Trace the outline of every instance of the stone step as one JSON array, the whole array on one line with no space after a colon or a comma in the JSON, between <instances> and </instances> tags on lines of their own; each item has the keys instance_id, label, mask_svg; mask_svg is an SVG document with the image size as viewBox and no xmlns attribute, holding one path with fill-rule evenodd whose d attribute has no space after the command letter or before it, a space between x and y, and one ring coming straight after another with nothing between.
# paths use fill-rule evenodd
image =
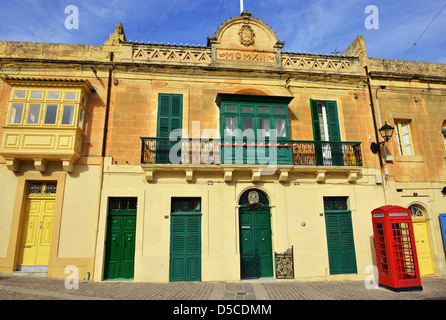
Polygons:
<instances>
[{"instance_id":1,"label":"stone step","mask_svg":"<svg viewBox=\"0 0 446 320\"><path fill-rule=\"evenodd\" d=\"M12 273L13 276L27 276L42 277L46 277L47 275L48 270L48 266L41 266L43 265L30 266L22 265L17 267L17 270Z\"/></svg>"},{"instance_id":2,"label":"stone step","mask_svg":"<svg viewBox=\"0 0 446 320\"><path fill-rule=\"evenodd\" d=\"M21 271L13 271L12 276L24 276L41 277L47 277L47 272L39 272Z\"/></svg>"},{"instance_id":3,"label":"stone step","mask_svg":"<svg viewBox=\"0 0 446 320\"><path fill-rule=\"evenodd\" d=\"M47 272L48 270L48 266L46 265L34 265L30 266L26 265L20 265L18 266L17 267L17 271L32 272Z\"/></svg>"}]
</instances>

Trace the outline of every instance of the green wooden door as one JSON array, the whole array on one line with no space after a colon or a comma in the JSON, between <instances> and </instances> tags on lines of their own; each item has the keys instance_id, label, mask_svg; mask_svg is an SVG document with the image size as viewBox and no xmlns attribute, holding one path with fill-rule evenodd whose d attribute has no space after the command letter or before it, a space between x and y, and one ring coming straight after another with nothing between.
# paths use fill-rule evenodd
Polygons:
<instances>
[{"instance_id":1,"label":"green wooden door","mask_svg":"<svg viewBox=\"0 0 446 320\"><path fill-rule=\"evenodd\" d=\"M352 225L351 214L349 211L342 211L327 213L326 210L325 214L327 241L329 258L330 274L342 274L357 273L355 250Z\"/></svg>"},{"instance_id":2,"label":"green wooden door","mask_svg":"<svg viewBox=\"0 0 446 320\"><path fill-rule=\"evenodd\" d=\"M171 233L170 256L170 262L169 279L171 282L182 281L201 281L201 214L184 212L176 212L171 214Z\"/></svg>"},{"instance_id":3,"label":"green wooden door","mask_svg":"<svg viewBox=\"0 0 446 320\"><path fill-rule=\"evenodd\" d=\"M159 94L158 111L157 138L164 138L157 141L157 146L156 163L170 163L169 152L172 146L177 143L177 140L173 141L169 141L169 137L172 131L182 128L182 117L183 99L182 95L176 94ZM178 138L178 135L174 136Z\"/></svg>"},{"instance_id":4,"label":"green wooden door","mask_svg":"<svg viewBox=\"0 0 446 320\"><path fill-rule=\"evenodd\" d=\"M251 209L240 207L240 244L241 266L241 278L245 279L263 277L273 277L272 245L271 234L270 209Z\"/></svg>"},{"instance_id":5,"label":"green wooden door","mask_svg":"<svg viewBox=\"0 0 446 320\"><path fill-rule=\"evenodd\" d=\"M106 252L104 274L104 279L133 279L134 275L135 238L136 228L136 210L121 210L117 211L109 212L107 231L106 246Z\"/></svg>"}]
</instances>

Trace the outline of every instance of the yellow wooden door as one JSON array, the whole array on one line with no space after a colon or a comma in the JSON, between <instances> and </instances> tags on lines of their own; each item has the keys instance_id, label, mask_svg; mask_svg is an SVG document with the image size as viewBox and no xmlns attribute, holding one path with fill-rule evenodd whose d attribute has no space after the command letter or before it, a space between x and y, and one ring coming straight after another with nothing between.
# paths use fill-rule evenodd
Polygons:
<instances>
[{"instance_id":1,"label":"yellow wooden door","mask_svg":"<svg viewBox=\"0 0 446 320\"><path fill-rule=\"evenodd\" d=\"M416 222L417 218L413 218L413 227L417 253L420 272L420 276L426 276L434 274L433 264L430 246L428 234L427 225L425 219L419 219L421 220Z\"/></svg>"},{"instance_id":2,"label":"yellow wooden door","mask_svg":"<svg viewBox=\"0 0 446 320\"><path fill-rule=\"evenodd\" d=\"M51 235L53 223L55 200L54 198L26 198L24 220L22 226L22 234L19 255L17 264L30 266L35 265L48 265L51 239Z\"/></svg>"}]
</instances>

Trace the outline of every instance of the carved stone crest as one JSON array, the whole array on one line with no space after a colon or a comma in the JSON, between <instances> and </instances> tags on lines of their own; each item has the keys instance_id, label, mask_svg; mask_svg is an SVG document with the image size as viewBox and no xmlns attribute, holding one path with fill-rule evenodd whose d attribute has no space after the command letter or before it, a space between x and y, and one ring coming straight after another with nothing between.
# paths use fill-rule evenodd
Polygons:
<instances>
[{"instance_id":1,"label":"carved stone crest","mask_svg":"<svg viewBox=\"0 0 446 320\"><path fill-rule=\"evenodd\" d=\"M240 29L238 34L240 39L240 43L245 46L248 47L254 44L255 40L254 41L255 35L255 34L251 26L247 25L243 25Z\"/></svg>"}]
</instances>

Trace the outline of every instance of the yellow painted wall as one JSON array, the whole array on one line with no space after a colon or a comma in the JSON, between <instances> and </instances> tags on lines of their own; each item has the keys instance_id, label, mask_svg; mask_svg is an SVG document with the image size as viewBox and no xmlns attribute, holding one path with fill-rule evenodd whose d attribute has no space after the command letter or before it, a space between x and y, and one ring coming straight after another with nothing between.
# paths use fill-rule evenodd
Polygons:
<instances>
[{"instance_id":1,"label":"yellow painted wall","mask_svg":"<svg viewBox=\"0 0 446 320\"><path fill-rule=\"evenodd\" d=\"M112 164L110 158L106 158L104 169L104 184L102 193L94 276L94 281L101 281L104 268L107 206L108 197L124 196L138 198L137 213L135 268L135 281L169 282L170 216L171 197L200 197L202 212L202 281L231 281L240 279L238 200L241 194L249 188L258 188L268 195L271 208L272 242L273 252L281 253L294 246L295 279L363 279L365 267L374 263L373 258L371 212L376 206L384 203L384 194L381 187L375 184L375 175L380 173L372 169L361 169L361 178L354 184L347 183L345 175L341 174L328 175L326 182L321 184L316 182L313 173L298 173L290 175L289 182L283 183L277 181L277 177L261 177L262 182L254 183L250 180L250 174L234 173L233 182L224 182L222 173L214 171L210 173L194 172L193 182L186 182L184 170L155 172L155 182L146 182L144 170L139 166L119 165ZM358 275L329 276L328 254L325 230L325 222L323 202L323 196L341 196L348 197L348 206L351 211L358 269ZM305 221L305 227L300 226Z\"/></svg>"},{"instance_id":2,"label":"yellow painted wall","mask_svg":"<svg viewBox=\"0 0 446 320\"><path fill-rule=\"evenodd\" d=\"M7 169L5 163L0 163L0 191L0 201L2 204L0 207L1 212L0 217L0 262L7 256L8 242L10 234L10 230L11 226L12 216L14 205L14 201L17 185L17 179L15 174L11 171Z\"/></svg>"},{"instance_id":3,"label":"yellow painted wall","mask_svg":"<svg viewBox=\"0 0 446 320\"><path fill-rule=\"evenodd\" d=\"M60 164L49 164L46 173L35 171L32 163L24 162L21 166L20 171L15 173L7 169L4 164L0 164L0 178L7 183L2 183L0 187L0 195L9 196L4 202L0 209L0 221L2 229L0 243L0 272L9 274L15 270L18 246L20 239L19 235L22 227L22 218L24 211L24 200L26 196L26 181L57 181L56 205L53 224L48 272L48 277L66 278L65 269L68 265L78 266L80 279L88 278L88 271L92 277L96 234L96 228L99 210L99 192L101 184L102 165L100 159L81 159L80 164L75 165L72 173L67 173L61 170Z\"/></svg>"}]
</instances>

